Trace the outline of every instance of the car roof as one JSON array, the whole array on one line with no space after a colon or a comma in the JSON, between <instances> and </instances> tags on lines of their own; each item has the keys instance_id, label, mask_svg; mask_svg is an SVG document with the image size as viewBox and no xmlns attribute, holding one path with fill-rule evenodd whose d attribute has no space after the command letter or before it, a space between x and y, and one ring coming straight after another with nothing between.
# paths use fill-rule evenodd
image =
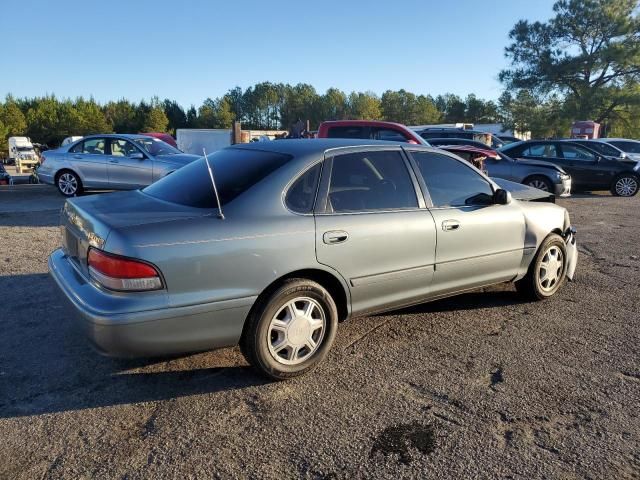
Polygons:
<instances>
[{"instance_id":1,"label":"car roof","mask_svg":"<svg viewBox=\"0 0 640 480\"><path fill-rule=\"evenodd\" d=\"M636 143L640 143L640 140L631 139L623 138L598 138L600 139L596 139L596 140L604 142L613 141L626 141Z\"/></svg>"},{"instance_id":2,"label":"car roof","mask_svg":"<svg viewBox=\"0 0 640 480\"><path fill-rule=\"evenodd\" d=\"M373 146L384 147L395 146L413 149L422 149L430 151L436 151L437 149L425 145L411 144L404 142L384 141L380 140L358 139L320 138L316 139L285 139L261 142L256 142L236 144L227 148L235 148L267 151L292 155L296 156L303 155L321 154L328 150L344 148Z\"/></svg>"},{"instance_id":3,"label":"car roof","mask_svg":"<svg viewBox=\"0 0 640 480\"><path fill-rule=\"evenodd\" d=\"M404 129L409 129L404 125L399 123L393 122L373 120L334 120L332 121L325 121L320 125L324 125L328 127L343 126L369 126L388 127L392 127Z\"/></svg>"},{"instance_id":4,"label":"car roof","mask_svg":"<svg viewBox=\"0 0 640 480\"><path fill-rule=\"evenodd\" d=\"M149 135L139 134L128 134L112 133L107 134L94 134L83 137L83 139L99 137L102 138L126 138L130 139L149 138L153 139L154 137Z\"/></svg>"}]
</instances>

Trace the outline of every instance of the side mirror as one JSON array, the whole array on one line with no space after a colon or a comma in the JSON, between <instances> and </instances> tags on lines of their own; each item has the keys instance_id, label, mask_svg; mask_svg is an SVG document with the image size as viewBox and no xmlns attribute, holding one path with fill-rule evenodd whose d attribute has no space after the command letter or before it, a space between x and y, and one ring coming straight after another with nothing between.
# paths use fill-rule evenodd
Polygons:
<instances>
[{"instance_id":1,"label":"side mirror","mask_svg":"<svg viewBox=\"0 0 640 480\"><path fill-rule=\"evenodd\" d=\"M133 152L135 153L131 153L129 156L130 159L143 160L145 159L145 157L142 153L138 152Z\"/></svg>"},{"instance_id":2,"label":"side mirror","mask_svg":"<svg viewBox=\"0 0 640 480\"><path fill-rule=\"evenodd\" d=\"M512 199L511 193L503 189L497 189L494 193L493 199L495 204L505 205L511 203Z\"/></svg>"}]
</instances>

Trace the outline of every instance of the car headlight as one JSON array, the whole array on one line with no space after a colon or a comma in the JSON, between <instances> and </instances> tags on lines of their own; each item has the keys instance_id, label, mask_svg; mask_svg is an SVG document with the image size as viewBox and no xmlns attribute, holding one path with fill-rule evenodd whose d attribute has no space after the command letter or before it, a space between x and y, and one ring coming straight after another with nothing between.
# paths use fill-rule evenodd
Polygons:
<instances>
[{"instance_id":1,"label":"car headlight","mask_svg":"<svg viewBox=\"0 0 640 480\"><path fill-rule=\"evenodd\" d=\"M567 174L563 172L558 171L557 174L558 178L560 178L562 180L566 180L570 178L570 175Z\"/></svg>"},{"instance_id":2,"label":"car headlight","mask_svg":"<svg viewBox=\"0 0 640 480\"><path fill-rule=\"evenodd\" d=\"M638 172L639 170L640 172L640 160L638 163L637 161L635 168L634 166L634 171Z\"/></svg>"}]
</instances>

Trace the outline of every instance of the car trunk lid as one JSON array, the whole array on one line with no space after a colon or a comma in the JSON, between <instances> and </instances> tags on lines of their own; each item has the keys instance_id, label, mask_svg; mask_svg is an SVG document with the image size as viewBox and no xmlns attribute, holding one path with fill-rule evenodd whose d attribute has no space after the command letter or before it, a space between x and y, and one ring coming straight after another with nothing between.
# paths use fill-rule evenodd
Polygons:
<instances>
[{"instance_id":1,"label":"car trunk lid","mask_svg":"<svg viewBox=\"0 0 640 480\"><path fill-rule=\"evenodd\" d=\"M63 250L82 272L87 274L87 255L89 247L103 248L111 231L129 227L206 215L211 212L162 201L138 191L128 191L74 198L67 200L62 210L60 226L61 230Z\"/></svg>"}]
</instances>

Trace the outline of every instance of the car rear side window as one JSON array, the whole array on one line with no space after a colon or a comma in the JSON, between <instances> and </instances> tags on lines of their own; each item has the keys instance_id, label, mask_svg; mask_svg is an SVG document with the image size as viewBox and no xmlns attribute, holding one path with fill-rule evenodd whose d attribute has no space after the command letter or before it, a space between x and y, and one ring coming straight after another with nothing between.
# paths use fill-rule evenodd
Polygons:
<instances>
[{"instance_id":1,"label":"car rear side window","mask_svg":"<svg viewBox=\"0 0 640 480\"><path fill-rule=\"evenodd\" d=\"M84 140L83 144L82 153L87 154L104 155L105 151L105 143L106 143L104 138L93 138Z\"/></svg>"},{"instance_id":2,"label":"car rear side window","mask_svg":"<svg viewBox=\"0 0 640 480\"><path fill-rule=\"evenodd\" d=\"M400 132L394 130L388 129L381 129L383 128L377 130L376 135L376 139L380 140L389 141L403 142L407 142L407 138Z\"/></svg>"},{"instance_id":3,"label":"car rear side window","mask_svg":"<svg viewBox=\"0 0 640 480\"><path fill-rule=\"evenodd\" d=\"M416 192L400 151L368 151L342 155L334 157L330 183L329 202L334 212L346 212L416 208L418 205Z\"/></svg>"},{"instance_id":4,"label":"car rear side window","mask_svg":"<svg viewBox=\"0 0 640 480\"><path fill-rule=\"evenodd\" d=\"M487 205L492 203L493 195L493 189L486 179L464 163L445 155L429 152L412 152L411 154L417 163L432 200L434 207L451 207L471 205Z\"/></svg>"},{"instance_id":5,"label":"car rear side window","mask_svg":"<svg viewBox=\"0 0 640 480\"><path fill-rule=\"evenodd\" d=\"M226 204L242 194L289 161L293 157L283 154L249 149L233 148L227 148L208 156L222 206ZM183 167L144 189L144 193L162 200L187 206L202 208L218 208L207 166L203 158Z\"/></svg>"},{"instance_id":6,"label":"car rear side window","mask_svg":"<svg viewBox=\"0 0 640 480\"><path fill-rule=\"evenodd\" d=\"M335 138L370 139L370 131L369 127L357 126L336 126L328 128L328 138Z\"/></svg>"},{"instance_id":7,"label":"car rear side window","mask_svg":"<svg viewBox=\"0 0 640 480\"><path fill-rule=\"evenodd\" d=\"M302 174L292 185L289 189L286 196L285 202L288 208L297 213L309 213L313 210L314 202L316 195L321 168L321 164L319 163Z\"/></svg>"}]
</instances>

